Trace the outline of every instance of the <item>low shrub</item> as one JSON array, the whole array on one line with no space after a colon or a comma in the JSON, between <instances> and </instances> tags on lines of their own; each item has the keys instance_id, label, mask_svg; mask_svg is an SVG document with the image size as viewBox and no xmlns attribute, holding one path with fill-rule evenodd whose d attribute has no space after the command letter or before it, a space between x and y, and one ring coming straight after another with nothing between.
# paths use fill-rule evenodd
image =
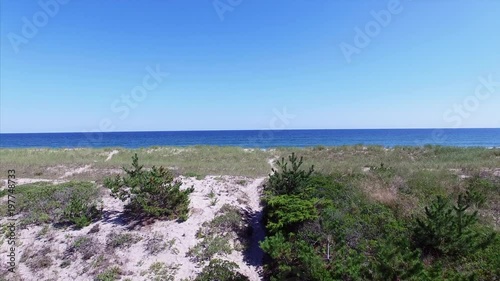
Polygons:
<instances>
[{"instance_id":1,"label":"low shrub","mask_svg":"<svg viewBox=\"0 0 500 281\"><path fill-rule=\"evenodd\" d=\"M229 239L225 237L214 236L210 236L204 238L198 243L193 247L188 250L187 256L191 257L192 261L200 263L201 262L208 261L216 255L231 254L233 250L230 243Z\"/></svg>"},{"instance_id":2,"label":"low shrub","mask_svg":"<svg viewBox=\"0 0 500 281\"><path fill-rule=\"evenodd\" d=\"M211 281L215 280L222 281L249 281L248 277L245 276L238 272L239 267L236 263L223 260L219 259L214 259L210 261L210 262L194 280L195 281Z\"/></svg>"},{"instance_id":3,"label":"low shrub","mask_svg":"<svg viewBox=\"0 0 500 281\"><path fill-rule=\"evenodd\" d=\"M106 243L106 247L110 249L123 248L127 248L141 240L141 238L136 235L128 233L120 233L112 232L108 234Z\"/></svg>"},{"instance_id":4,"label":"low shrub","mask_svg":"<svg viewBox=\"0 0 500 281\"><path fill-rule=\"evenodd\" d=\"M131 214L153 217L159 217L169 219L173 219L186 220L189 210L189 194L194 191L193 187L181 190L181 181L174 181L173 173L162 167L158 168L154 166L150 170L146 170L139 164L137 154L134 154L132 164L132 169L123 168L126 173L124 177L118 175L114 178L108 178L104 181L104 185L111 190L112 195L124 201L129 201L126 207Z\"/></svg>"},{"instance_id":5,"label":"low shrub","mask_svg":"<svg viewBox=\"0 0 500 281\"><path fill-rule=\"evenodd\" d=\"M102 246L96 238L86 236L82 236L76 237L70 246L66 249L65 254L66 257L73 255L78 253L81 254L81 258L84 260L88 260L98 254Z\"/></svg>"},{"instance_id":6,"label":"low shrub","mask_svg":"<svg viewBox=\"0 0 500 281\"><path fill-rule=\"evenodd\" d=\"M243 218L243 214L239 208L226 204L221 207L221 208L216 214L215 218L212 221L203 223L201 228L197 231L196 236L202 240L195 246L188 251L188 256L191 256L194 261L199 262L208 261L216 255L228 254L232 253L234 247L240 244L246 244L245 240L247 232L247 224ZM229 242L233 240L233 244Z\"/></svg>"},{"instance_id":7,"label":"low shrub","mask_svg":"<svg viewBox=\"0 0 500 281\"><path fill-rule=\"evenodd\" d=\"M42 248L37 250L31 251L33 250L25 250L22 257L21 258L22 262L24 261L26 265L29 268L34 271L42 270L52 266L53 262L53 258L51 256L51 251L50 247L46 246Z\"/></svg>"},{"instance_id":8,"label":"low shrub","mask_svg":"<svg viewBox=\"0 0 500 281\"><path fill-rule=\"evenodd\" d=\"M161 234L157 232L153 233L153 236L148 239L147 240L145 244L145 251L152 255L156 255L161 252L165 250L167 248L167 244L165 242L165 237Z\"/></svg>"},{"instance_id":9,"label":"low shrub","mask_svg":"<svg viewBox=\"0 0 500 281\"><path fill-rule=\"evenodd\" d=\"M36 183L18 186L16 190L17 207L22 216L21 221L22 226L33 224L53 223L58 224L66 224L75 225L79 228L86 226L101 217L102 206L99 206L98 198L99 192L95 184L87 182L70 182L61 184Z\"/></svg>"},{"instance_id":10,"label":"low shrub","mask_svg":"<svg viewBox=\"0 0 500 281\"><path fill-rule=\"evenodd\" d=\"M268 208L268 221L266 226L269 232L273 234L285 229L288 232L295 232L295 231L301 223L318 218L318 212L315 207L318 200L314 199L308 199L306 200L297 195L280 195L271 197L266 201Z\"/></svg>"},{"instance_id":11,"label":"low shrub","mask_svg":"<svg viewBox=\"0 0 500 281\"><path fill-rule=\"evenodd\" d=\"M478 175L475 175L467 180L466 185L466 189L464 199L467 204L476 208L481 208L486 207L488 200L497 196L498 196L500 190L500 186L487 178L483 178Z\"/></svg>"},{"instance_id":12,"label":"low shrub","mask_svg":"<svg viewBox=\"0 0 500 281\"><path fill-rule=\"evenodd\" d=\"M246 224L243 219L243 215L241 211L238 207L232 206L228 204L224 204L221 208L216 214L215 218L212 221L203 223L201 228L198 232L197 237L205 237L214 235L225 236L233 238L237 237L243 233L246 229Z\"/></svg>"},{"instance_id":13,"label":"low shrub","mask_svg":"<svg viewBox=\"0 0 500 281\"><path fill-rule=\"evenodd\" d=\"M477 212L468 213L469 206L460 194L459 195L455 206L451 206L449 201L439 196L433 201L431 205L425 208L425 217L421 218L417 218L414 230L413 237L415 245L430 254L437 256L443 255L454 256L472 254L477 251L485 248L495 240L495 233L491 233L486 235L476 228L478 219Z\"/></svg>"},{"instance_id":14,"label":"low shrub","mask_svg":"<svg viewBox=\"0 0 500 281\"><path fill-rule=\"evenodd\" d=\"M119 280L122 274L122 272L120 268L116 266L110 268L99 274L98 274L94 280L97 281L110 281Z\"/></svg>"},{"instance_id":15,"label":"low shrub","mask_svg":"<svg viewBox=\"0 0 500 281\"><path fill-rule=\"evenodd\" d=\"M181 265L175 264L168 264L161 262L156 262L152 264L151 265L148 270L141 273L141 275L146 276L147 280L156 281L173 281L175 280L175 276L180 266Z\"/></svg>"},{"instance_id":16,"label":"low shrub","mask_svg":"<svg viewBox=\"0 0 500 281\"><path fill-rule=\"evenodd\" d=\"M93 220L100 219L102 214L102 205L100 209L93 203L86 201L88 200L83 199L77 195L73 195L70 199L67 205L63 211L63 218L69 221L73 224L78 228L82 228L87 226L91 224Z\"/></svg>"}]
</instances>

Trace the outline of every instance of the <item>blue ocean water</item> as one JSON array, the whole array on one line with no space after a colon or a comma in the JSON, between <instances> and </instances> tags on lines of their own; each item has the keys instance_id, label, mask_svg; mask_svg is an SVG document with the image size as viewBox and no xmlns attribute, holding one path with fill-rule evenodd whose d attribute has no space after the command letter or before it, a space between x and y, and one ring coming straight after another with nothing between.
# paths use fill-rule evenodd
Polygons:
<instances>
[{"instance_id":1,"label":"blue ocean water","mask_svg":"<svg viewBox=\"0 0 500 281\"><path fill-rule=\"evenodd\" d=\"M303 147L322 145L329 146L354 145L358 144L369 145L381 145L386 147L403 146L421 146L426 144L467 147L475 146L484 147L500 147L500 128L492 129L364 129L342 130L274 130L204 131L138 132L74 133L39 133L17 134L0 134L0 148L28 148L32 147L63 148L90 147L100 148L105 147L115 147L134 148L156 146L183 146L200 145L233 146L253 148L267 148L284 146Z\"/></svg>"}]
</instances>

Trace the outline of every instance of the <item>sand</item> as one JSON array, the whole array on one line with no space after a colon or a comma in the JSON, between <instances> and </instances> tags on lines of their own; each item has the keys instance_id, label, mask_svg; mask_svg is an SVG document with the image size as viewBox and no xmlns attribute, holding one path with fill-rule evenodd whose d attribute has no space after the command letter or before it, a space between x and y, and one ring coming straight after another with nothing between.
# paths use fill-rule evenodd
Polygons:
<instances>
[{"instance_id":1,"label":"sand","mask_svg":"<svg viewBox=\"0 0 500 281\"><path fill-rule=\"evenodd\" d=\"M133 228L122 220L122 215L124 203L110 196L109 191L105 190L103 197L105 218L80 230L50 228L42 235L43 226L31 226L26 229L20 230L17 234L21 243L17 252L18 263L23 253L32 250L36 253L47 247L52 264L45 268L37 270L29 269L25 262L20 264L17 270L17 276L12 276L11 280L68 280L92 280L95 275L113 265L119 266L122 273L122 280L128 278L132 280L147 280L147 275L140 275L156 262L162 262L180 265L174 280L195 277L203 268L185 256L189 249L200 241L194 235L203 223L212 220L217 212L225 203L242 208L249 214L254 214L249 218L254 229L251 239L251 245L246 260L242 252L234 251L229 255L221 256L219 258L235 262L240 266L239 272L253 280L261 280L260 274L262 270L262 253L257 242L264 237L264 230L260 222L262 208L260 204L261 189L265 178L250 178L230 176L208 176L200 180L195 178L179 177L185 187L194 186L194 192L190 195L191 203L190 207L191 211L189 218L184 222L180 223L173 221L157 221L150 224ZM93 258L89 260L83 260L80 254L68 255L67 250L76 238L82 235L95 238L97 242L95 246L97 250ZM138 236L142 239L128 248L118 249L114 252L105 248L108 234L112 232L119 233L123 232ZM152 237L155 233L163 235L166 240L175 240L173 247L155 255L148 254L144 247L148 239ZM59 183L65 178L89 170L89 165L69 170L59 179L55 181ZM7 243L1 243L0 252L1 259L0 272L4 272L6 268ZM46 179L18 179L19 184L30 183L38 181L53 181ZM210 199L206 195L213 190L217 195L217 202L213 207ZM102 265L95 265L96 257L102 254L106 258ZM70 265L62 269L61 264L65 261L70 261ZM98 224L99 232L88 234Z\"/></svg>"},{"instance_id":2,"label":"sand","mask_svg":"<svg viewBox=\"0 0 500 281\"><path fill-rule=\"evenodd\" d=\"M114 155L119 153L119 152L118 150L114 150L110 152L107 157L105 161L107 162L107 161L111 160Z\"/></svg>"}]
</instances>

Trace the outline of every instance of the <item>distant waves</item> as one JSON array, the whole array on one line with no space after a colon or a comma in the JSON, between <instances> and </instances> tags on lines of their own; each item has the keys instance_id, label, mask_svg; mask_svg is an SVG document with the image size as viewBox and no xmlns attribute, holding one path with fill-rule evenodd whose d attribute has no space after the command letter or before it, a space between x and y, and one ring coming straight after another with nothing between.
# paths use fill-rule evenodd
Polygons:
<instances>
[{"instance_id":1,"label":"distant waves","mask_svg":"<svg viewBox=\"0 0 500 281\"><path fill-rule=\"evenodd\" d=\"M26 148L33 147L64 148L93 147L97 148L106 147L116 147L133 148L157 146L191 146L196 145L235 146L249 148L291 147L328 146L357 145L380 145L385 147L404 146L421 146L429 144L434 145L469 147L477 146L491 148L500 147L500 128L493 129L385 129L375 130L371 129L359 130L265 130L217 131L181 131L159 132L118 132L96 133L47 133L25 134L0 134L0 148Z\"/></svg>"}]
</instances>

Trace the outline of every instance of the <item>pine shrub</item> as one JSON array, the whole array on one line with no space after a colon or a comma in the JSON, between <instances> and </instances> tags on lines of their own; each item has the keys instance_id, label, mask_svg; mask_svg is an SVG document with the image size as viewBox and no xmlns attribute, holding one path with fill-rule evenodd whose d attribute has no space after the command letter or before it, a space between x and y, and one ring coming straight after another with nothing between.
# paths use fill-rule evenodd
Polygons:
<instances>
[{"instance_id":1,"label":"pine shrub","mask_svg":"<svg viewBox=\"0 0 500 281\"><path fill-rule=\"evenodd\" d=\"M415 245L423 250L427 253L437 256L445 255L452 256L471 254L478 250L486 248L492 242L495 237L495 232L485 235L475 226L478 220L477 215L477 211L471 213L467 211L470 207L463 198L463 195L459 195L457 201L456 206L451 206L449 201L440 196L429 206L425 208L425 218L417 218L413 236Z\"/></svg>"},{"instance_id":2,"label":"pine shrub","mask_svg":"<svg viewBox=\"0 0 500 281\"><path fill-rule=\"evenodd\" d=\"M245 276L236 271L240 268L236 263L223 260L219 259L214 259L205 267L204 267L202 271L197 277L194 281L211 281L215 280L222 281L248 281L249 279Z\"/></svg>"},{"instance_id":3,"label":"pine shrub","mask_svg":"<svg viewBox=\"0 0 500 281\"><path fill-rule=\"evenodd\" d=\"M162 167L158 168L154 166L150 170L146 170L139 163L137 153L132 157L132 169L123 168L126 174L124 177L117 176L114 178L109 178L104 181L105 186L109 188L114 196L124 201L128 201L126 209L135 215L153 217L159 217L169 219L173 219L186 220L189 210L189 194L194 191L193 187L181 190L182 183L179 181L174 181L174 176L170 171Z\"/></svg>"},{"instance_id":4,"label":"pine shrub","mask_svg":"<svg viewBox=\"0 0 500 281\"><path fill-rule=\"evenodd\" d=\"M279 168L278 170L272 169L272 173L269 177L269 180L266 189L269 192L274 195L296 194L301 192L307 186L309 179L311 175L314 171L314 166L311 166L308 171L302 170L301 167L303 163L303 156L299 160L297 157L293 152L288 158L288 162L286 162L284 157L280 160L276 161Z\"/></svg>"}]
</instances>

